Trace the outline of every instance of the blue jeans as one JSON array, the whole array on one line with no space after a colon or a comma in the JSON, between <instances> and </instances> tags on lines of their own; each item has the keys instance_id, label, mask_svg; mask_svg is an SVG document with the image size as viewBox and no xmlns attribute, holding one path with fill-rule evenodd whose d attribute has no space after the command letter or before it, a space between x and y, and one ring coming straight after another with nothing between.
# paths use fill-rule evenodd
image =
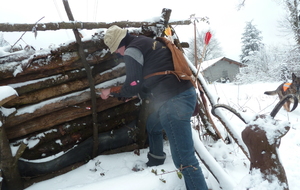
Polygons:
<instances>
[{"instance_id":1,"label":"blue jeans","mask_svg":"<svg viewBox=\"0 0 300 190\"><path fill-rule=\"evenodd\" d=\"M166 132L170 145L171 152L174 164L178 169L183 168L182 173L184 177L185 183L187 190L208 190L202 171L200 167L197 159L195 155L195 151L192 136L190 120L193 113L196 104L197 98L194 88L191 88L174 97L165 102L159 109L150 114L147 120L147 129L149 140L149 145L150 153L159 156L164 156L163 149L163 138L162 129Z\"/></svg>"}]
</instances>

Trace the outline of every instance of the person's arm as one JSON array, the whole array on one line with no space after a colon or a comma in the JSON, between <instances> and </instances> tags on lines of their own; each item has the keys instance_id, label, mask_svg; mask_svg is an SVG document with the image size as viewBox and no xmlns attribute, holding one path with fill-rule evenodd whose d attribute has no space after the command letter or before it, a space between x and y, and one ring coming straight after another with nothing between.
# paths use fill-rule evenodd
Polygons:
<instances>
[{"instance_id":1,"label":"person's arm","mask_svg":"<svg viewBox=\"0 0 300 190\"><path fill-rule=\"evenodd\" d=\"M126 77L125 82L121 88L120 87L120 86L109 88L111 89L103 89L101 92L101 97L102 99L106 99L110 96L117 97L124 97L129 98L137 95L142 85L143 76L142 72L143 68L143 63L144 61L142 53L137 49L135 48L127 48L125 52L124 58L126 71Z\"/></svg>"}]
</instances>

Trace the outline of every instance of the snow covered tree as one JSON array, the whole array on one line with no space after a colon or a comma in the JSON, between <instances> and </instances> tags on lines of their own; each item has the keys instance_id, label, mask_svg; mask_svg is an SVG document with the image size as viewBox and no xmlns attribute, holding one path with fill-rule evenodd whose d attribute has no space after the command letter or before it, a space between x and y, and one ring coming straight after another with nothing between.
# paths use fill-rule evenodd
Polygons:
<instances>
[{"instance_id":1,"label":"snow covered tree","mask_svg":"<svg viewBox=\"0 0 300 190\"><path fill-rule=\"evenodd\" d=\"M240 72L237 76L236 82L241 83L250 83L260 81L278 82L282 81L282 82L291 80L292 73L299 73L298 62L291 62L290 60L297 56L296 50L292 47L288 48L289 47L275 46L265 46L259 51L254 54L256 55L248 56L248 62L244 64L247 66L242 68L241 67Z\"/></svg>"},{"instance_id":2,"label":"snow covered tree","mask_svg":"<svg viewBox=\"0 0 300 190\"><path fill-rule=\"evenodd\" d=\"M242 35L242 53L240 56L242 64L243 63L245 63L249 61L249 56L251 56L253 55L261 49L264 45L262 42L261 31L258 30L255 25L252 24L252 21L246 23L245 31Z\"/></svg>"},{"instance_id":3,"label":"snow covered tree","mask_svg":"<svg viewBox=\"0 0 300 190\"><path fill-rule=\"evenodd\" d=\"M219 42L215 36L216 35L214 31L210 31L210 32L212 35L212 37L209 43L206 48L206 51L203 58L202 57L203 55L203 51L205 43L204 41L205 37L207 31L204 31L204 30L200 32L197 31L196 43L197 61L198 65L200 62L201 57L202 61L209 60L219 57L223 56L224 54L221 47ZM195 41L193 38L190 42L190 46L187 53L187 56L193 63L195 59Z\"/></svg>"},{"instance_id":4,"label":"snow covered tree","mask_svg":"<svg viewBox=\"0 0 300 190\"><path fill-rule=\"evenodd\" d=\"M240 68L240 72L237 76L237 81L240 83L249 83L259 81L275 81L273 80L278 81L277 75L278 77L280 70L280 63L282 63L283 58L281 57L276 48L273 48L263 47L253 55L247 56L247 62L245 63L246 67Z\"/></svg>"},{"instance_id":5,"label":"snow covered tree","mask_svg":"<svg viewBox=\"0 0 300 190\"><path fill-rule=\"evenodd\" d=\"M295 42L299 47L300 45L300 12L299 8L300 4L300 0L283 0L284 8L286 11L286 16L279 21L280 27L280 28L284 30L281 31L289 35L293 35Z\"/></svg>"}]
</instances>

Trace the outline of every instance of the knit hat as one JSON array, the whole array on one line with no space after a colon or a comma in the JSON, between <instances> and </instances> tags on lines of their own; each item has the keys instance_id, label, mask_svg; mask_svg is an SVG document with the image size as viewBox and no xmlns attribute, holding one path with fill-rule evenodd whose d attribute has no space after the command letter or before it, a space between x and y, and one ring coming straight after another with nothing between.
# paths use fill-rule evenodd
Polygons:
<instances>
[{"instance_id":1,"label":"knit hat","mask_svg":"<svg viewBox=\"0 0 300 190\"><path fill-rule=\"evenodd\" d=\"M112 53L116 51L118 48L120 44L120 43L124 37L125 37L127 33L127 29L123 29L115 25L112 26L108 28L104 37L104 42L109 48Z\"/></svg>"}]
</instances>

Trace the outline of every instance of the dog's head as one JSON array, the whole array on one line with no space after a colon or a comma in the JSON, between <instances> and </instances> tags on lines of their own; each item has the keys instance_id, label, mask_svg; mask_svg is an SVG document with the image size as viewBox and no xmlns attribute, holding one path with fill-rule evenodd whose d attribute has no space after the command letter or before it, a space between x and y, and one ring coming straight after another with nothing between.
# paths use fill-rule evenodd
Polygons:
<instances>
[{"instance_id":1,"label":"dog's head","mask_svg":"<svg viewBox=\"0 0 300 190\"><path fill-rule=\"evenodd\" d=\"M297 77L293 72L292 75L292 82L296 89L296 94L298 97L299 100L300 92L300 77Z\"/></svg>"}]
</instances>

